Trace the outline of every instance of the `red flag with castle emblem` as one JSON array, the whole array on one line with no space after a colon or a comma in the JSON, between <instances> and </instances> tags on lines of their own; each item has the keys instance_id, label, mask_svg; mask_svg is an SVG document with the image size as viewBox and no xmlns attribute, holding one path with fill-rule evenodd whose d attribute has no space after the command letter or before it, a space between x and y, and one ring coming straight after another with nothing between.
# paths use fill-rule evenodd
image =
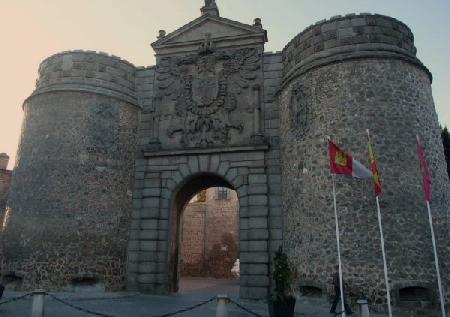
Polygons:
<instances>
[{"instance_id":1,"label":"red flag with castle emblem","mask_svg":"<svg viewBox=\"0 0 450 317\"><path fill-rule=\"evenodd\" d=\"M332 174L342 174L357 178L372 178L372 172L362 164L358 161L352 158L352 156L348 154L343 151L335 144L328 138L329 147L330 163L330 169Z\"/></svg>"}]
</instances>

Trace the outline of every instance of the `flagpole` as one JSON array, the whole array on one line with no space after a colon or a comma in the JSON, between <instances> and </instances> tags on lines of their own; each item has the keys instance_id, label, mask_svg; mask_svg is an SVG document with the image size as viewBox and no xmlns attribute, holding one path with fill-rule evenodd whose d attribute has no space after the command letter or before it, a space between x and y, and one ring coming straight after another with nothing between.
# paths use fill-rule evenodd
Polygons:
<instances>
[{"instance_id":1,"label":"flagpole","mask_svg":"<svg viewBox=\"0 0 450 317\"><path fill-rule=\"evenodd\" d=\"M433 248L434 252L436 273L437 273L438 286L440 298L441 307L442 315L444 317L446 317L445 309L445 305L444 301L442 288L441 283L441 279L440 275L438 258L436 244L434 231L433 226L432 216L431 212L430 203L428 200L426 201L428 212L429 220L431 232Z\"/></svg>"},{"instance_id":2,"label":"flagpole","mask_svg":"<svg viewBox=\"0 0 450 317\"><path fill-rule=\"evenodd\" d=\"M344 303L343 281L342 272L342 266L340 249L339 228L337 211L336 196L335 180L335 176L336 175L332 174L333 194L334 209L335 217L336 236L337 246L338 257L339 271L339 281L341 300L341 306L342 316L345 317L346 315Z\"/></svg>"},{"instance_id":3,"label":"flagpole","mask_svg":"<svg viewBox=\"0 0 450 317\"><path fill-rule=\"evenodd\" d=\"M379 198L377 194L376 198L376 202L378 215L378 219L380 235L382 253L384 270L384 275L386 288L387 296L387 301L388 307L389 317L392 317L392 310L391 306L390 289L389 284L387 267L385 251L384 238L382 227L381 213L380 211Z\"/></svg>"},{"instance_id":4,"label":"flagpole","mask_svg":"<svg viewBox=\"0 0 450 317\"><path fill-rule=\"evenodd\" d=\"M429 198L425 194L426 198L426 203L428 212L432 241L433 249L434 253L436 274L437 274L438 287L440 298L441 309L442 315L444 317L446 317L445 309L445 305L441 283L441 280L439 266L438 257L434 232L433 223ZM420 139L418 135L417 134L416 136L418 145L421 150ZM424 161L423 157L422 160ZM422 161L421 164L422 166ZM424 190L425 192L425 187Z\"/></svg>"},{"instance_id":5,"label":"flagpole","mask_svg":"<svg viewBox=\"0 0 450 317\"><path fill-rule=\"evenodd\" d=\"M376 201L377 211L378 220L380 235L381 246L383 262L384 276L386 289L387 299L389 317L392 317L392 310L391 306L390 289L388 275L386 257L385 251L384 236L382 227L382 223L380 207L379 200L379 196L377 193L376 197ZM366 130L367 134L370 147L370 133L368 129Z\"/></svg>"}]
</instances>

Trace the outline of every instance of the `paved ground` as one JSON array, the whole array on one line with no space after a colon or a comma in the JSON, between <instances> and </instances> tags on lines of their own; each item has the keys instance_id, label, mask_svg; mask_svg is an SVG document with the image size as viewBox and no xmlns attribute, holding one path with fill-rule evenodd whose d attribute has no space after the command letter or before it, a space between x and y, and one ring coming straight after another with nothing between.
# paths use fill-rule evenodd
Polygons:
<instances>
[{"instance_id":1,"label":"paved ground","mask_svg":"<svg viewBox=\"0 0 450 317\"><path fill-rule=\"evenodd\" d=\"M238 301L239 287L236 281L205 279L184 279L180 285L180 293L168 296L145 295L134 293L100 293L96 292L74 293L54 293L57 297L89 310L116 317L150 317L171 312L191 306L208 299L219 294L227 294L231 298ZM74 309L47 297L45 317L87 317L91 315ZM0 317L30 317L31 305L31 299L25 299L0 306ZM296 304L296 316L325 317L330 317L327 306L304 302ZM216 300L205 305L194 310L177 315L181 317L215 317ZM244 302L238 302L242 305L263 316L268 316L266 303ZM247 317L251 315L230 304L229 317ZM5 291L2 301L25 293ZM383 315L371 314L371 317L382 317ZM355 314L351 316L359 316Z\"/></svg>"}]
</instances>

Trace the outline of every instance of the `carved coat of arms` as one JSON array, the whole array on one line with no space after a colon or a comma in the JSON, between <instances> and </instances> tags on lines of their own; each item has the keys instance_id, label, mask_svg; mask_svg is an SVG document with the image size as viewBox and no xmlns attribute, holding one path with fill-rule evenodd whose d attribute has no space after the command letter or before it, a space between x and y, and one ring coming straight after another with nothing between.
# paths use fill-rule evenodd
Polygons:
<instances>
[{"instance_id":1,"label":"carved coat of arms","mask_svg":"<svg viewBox=\"0 0 450 317\"><path fill-rule=\"evenodd\" d=\"M217 98L219 90L218 77L215 73L213 69L208 69L207 65L200 67L198 75L192 80L192 98L193 100L199 108L205 107L211 105ZM214 65L211 66L214 67Z\"/></svg>"},{"instance_id":2,"label":"carved coat of arms","mask_svg":"<svg viewBox=\"0 0 450 317\"><path fill-rule=\"evenodd\" d=\"M191 55L183 58L175 57L168 57L162 60L157 68L157 98L169 97L175 102L175 113L171 120L171 126L166 133L170 137L180 134L182 145L188 147L201 147L226 145L229 140L230 131L234 130L240 133L243 128L243 122L233 121L230 115L236 108L237 95L241 93L242 89L248 88L257 77L255 73L260 67L260 57L257 49L248 49L236 50L230 53L220 52L215 52L210 48L203 53Z\"/></svg>"}]
</instances>

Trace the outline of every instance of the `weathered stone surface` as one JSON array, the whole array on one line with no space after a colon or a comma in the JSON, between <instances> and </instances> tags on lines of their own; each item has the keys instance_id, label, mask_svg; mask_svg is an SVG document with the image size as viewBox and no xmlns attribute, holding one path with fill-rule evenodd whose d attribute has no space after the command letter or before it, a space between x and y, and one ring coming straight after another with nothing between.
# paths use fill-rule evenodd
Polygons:
<instances>
[{"instance_id":1,"label":"weathered stone surface","mask_svg":"<svg viewBox=\"0 0 450 317\"><path fill-rule=\"evenodd\" d=\"M20 150L21 155L15 169L8 205L10 212L3 231L4 271L19 272L23 274L22 287L26 289L40 287L48 289L61 289L71 286L73 280L81 276L94 276L109 290L122 290L126 285L126 255L127 237L130 224L133 163L136 147L138 108L130 103L108 96L89 92L53 91L32 96L26 103L24 109L25 113L24 132L21 139ZM59 67L57 58L52 67Z\"/></svg>"},{"instance_id":2,"label":"weathered stone surface","mask_svg":"<svg viewBox=\"0 0 450 317\"><path fill-rule=\"evenodd\" d=\"M9 161L9 157L8 155L4 153L0 153L0 219L4 218L3 217L3 214L5 210L11 181L12 171L6 169Z\"/></svg>"},{"instance_id":3,"label":"weathered stone surface","mask_svg":"<svg viewBox=\"0 0 450 317\"><path fill-rule=\"evenodd\" d=\"M211 276L217 278L228 278L233 277L231 270L235 261L239 258L239 207L236 192L227 189L227 196L219 197L218 188L211 188L195 196L183 212L183 221L181 252L181 276Z\"/></svg>"},{"instance_id":4,"label":"weathered stone surface","mask_svg":"<svg viewBox=\"0 0 450 317\"><path fill-rule=\"evenodd\" d=\"M368 14L339 16L316 23L295 37L281 53L263 53L267 34L260 25L247 25L221 18L217 8L204 10L202 16L172 33L162 34L154 44L157 66L136 68L126 61L101 53L77 51L59 53L41 63L36 89L24 105L24 127L17 163L10 190L7 214L3 218L1 270L23 273L23 288L61 289L70 285L75 277L94 276L110 291L126 287L144 292L169 293L177 290L183 209L195 193L210 187L224 187L236 190L239 206L238 231L242 266L241 297L248 299L266 299L269 294L273 252L282 244L305 285L320 286L325 294L331 291L331 275L336 262L333 211L325 134L329 135L358 159L366 161L366 129L370 128L383 180L384 194L381 198L389 271L396 302L399 288L409 286L433 288L435 277L432 260L429 229L420 187L420 178L415 151L415 133L420 133L433 178L434 194L433 211L445 290L449 294L449 224L445 214L450 203L448 183L430 86L431 75L417 58L413 35L407 26L393 18ZM351 289L361 288L376 306L384 303L384 285L376 216L371 181L359 181L338 177L337 189L344 273ZM0 209L3 205L5 188L0 188Z\"/></svg>"},{"instance_id":5,"label":"weathered stone surface","mask_svg":"<svg viewBox=\"0 0 450 317\"><path fill-rule=\"evenodd\" d=\"M434 195L438 198L434 205L435 223L442 261L448 263L448 223L445 213L450 200L448 179L446 174L438 123L432 99L429 74L423 67L407 58L403 60L392 58L346 60L344 55L339 62L333 63L302 73L285 83L280 102L283 205L284 247L304 279L318 282L331 288L331 278L334 266L337 262L332 197L332 185L328 167L327 134L362 163L367 161L367 142L366 129L370 129L379 168L382 174L384 194L380 198L389 274L393 295L398 294L398 290L406 285L428 287L435 277L429 227L421 186L421 175L417 164L416 143L416 132L421 136L433 176ZM383 269L376 209L372 180L357 180L337 175L337 203L341 233L341 250L345 279L352 289L361 289L370 296L371 302L380 308L385 301ZM286 69L294 66L286 61ZM448 279L444 277L445 287L449 285ZM298 46L304 43L300 35ZM293 47L291 43L285 54Z\"/></svg>"}]
</instances>

